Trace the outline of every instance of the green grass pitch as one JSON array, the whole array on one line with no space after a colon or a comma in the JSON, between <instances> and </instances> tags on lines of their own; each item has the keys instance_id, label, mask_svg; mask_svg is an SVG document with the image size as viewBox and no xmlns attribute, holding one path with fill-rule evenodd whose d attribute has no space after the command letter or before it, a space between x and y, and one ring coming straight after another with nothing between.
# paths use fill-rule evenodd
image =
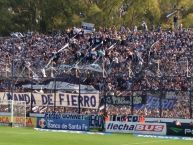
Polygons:
<instances>
[{"instance_id":1,"label":"green grass pitch","mask_svg":"<svg viewBox=\"0 0 193 145\"><path fill-rule=\"evenodd\" d=\"M193 145L193 141L177 140L158 139L150 138L136 137L130 134L119 134L101 135L91 134L93 135L85 134L65 133L51 132L47 132L37 131L33 129L25 128L16 128L4 127L0 127L0 145Z\"/></svg>"}]
</instances>

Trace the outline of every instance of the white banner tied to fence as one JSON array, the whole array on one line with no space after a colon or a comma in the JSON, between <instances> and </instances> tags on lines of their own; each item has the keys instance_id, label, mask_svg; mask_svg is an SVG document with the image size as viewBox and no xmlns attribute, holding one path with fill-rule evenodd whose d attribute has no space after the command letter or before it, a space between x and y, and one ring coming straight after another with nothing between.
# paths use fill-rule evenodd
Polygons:
<instances>
[{"instance_id":1,"label":"white banner tied to fence","mask_svg":"<svg viewBox=\"0 0 193 145\"><path fill-rule=\"evenodd\" d=\"M79 94L75 94L58 92L56 94L52 93L33 93L28 92L24 93L13 93L14 99L14 100L19 101L26 101L26 105L31 105L31 102L33 106L54 106L54 101L56 106L71 107L77 108L79 103L78 102L79 98ZM99 104L99 94L81 94L80 99L80 104L81 108L88 108L97 109ZM0 101L7 100L11 100L12 98L12 94L7 92L0 92Z\"/></svg>"}]
</instances>

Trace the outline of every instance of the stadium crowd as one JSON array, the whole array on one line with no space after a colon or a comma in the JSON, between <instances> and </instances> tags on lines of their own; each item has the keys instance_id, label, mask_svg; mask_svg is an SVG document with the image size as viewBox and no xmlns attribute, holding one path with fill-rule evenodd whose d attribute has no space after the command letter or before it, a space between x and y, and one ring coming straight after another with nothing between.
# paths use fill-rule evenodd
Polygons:
<instances>
[{"instance_id":1,"label":"stadium crowd","mask_svg":"<svg viewBox=\"0 0 193 145\"><path fill-rule=\"evenodd\" d=\"M176 99L176 102L172 109L162 109L162 117L172 117L189 118L191 110L189 101L190 99L188 91L192 90L191 82L193 59L193 54L192 50L193 44L193 29L186 29L181 26L179 29L174 30L170 29L166 30L162 30L161 28L149 30L145 26L142 30L138 30L136 26L133 31L122 26L118 31L115 27L109 28L99 28L98 32L86 33L80 29L75 28L69 29L64 32L60 32L49 34L30 33L23 36L0 38L0 61L1 76L9 76L13 70L13 76L18 76L17 83L33 79L40 83L46 81L49 77L63 78L66 74L70 76L68 80L71 83L77 83L79 79L71 79L76 78L81 74L82 78L81 83L87 85L93 85L100 93L101 98L105 95L124 96L128 96L137 91L146 92L146 94L154 94L159 91L163 96L168 91L176 92L177 95L170 99ZM135 108L133 114L148 116L159 117L159 108L153 109L149 109L146 106ZM107 105L107 110L109 114L131 114L131 107L125 106L117 106ZM8 91L9 87L4 78L1 81L1 91ZM63 111L68 112L77 110L57 107L59 112ZM86 113L96 113L96 110L86 110ZM18 86L15 90L22 90ZM89 66L89 70L83 66Z\"/></svg>"}]
</instances>

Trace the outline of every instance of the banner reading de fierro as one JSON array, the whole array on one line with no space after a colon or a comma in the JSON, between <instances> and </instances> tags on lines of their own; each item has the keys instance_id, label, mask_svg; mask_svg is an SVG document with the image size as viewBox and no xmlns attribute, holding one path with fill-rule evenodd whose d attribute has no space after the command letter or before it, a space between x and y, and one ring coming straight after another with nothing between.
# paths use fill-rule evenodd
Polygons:
<instances>
[{"instance_id":1,"label":"banner reading de fierro","mask_svg":"<svg viewBox=\"0 0 193 145\"><path fill-rule=\"evenodd\" d=\"M54 99L56 102L56 106L70 107L74 107L77 108L78 106L79 94L75 94L58 92L54 95L53 93L48 94L44 93L32 93L32 94L28 92L24 93L13 93L13 96L10 93L6 92L0 92L0 99L1 101L5 100L11 100L14 96L14 100L19 101L26 101L26 105L31 105L31 102L33 106L54 106ZM88 108L97 109L99 104L99 94L81 94L80 99L80 104L81 108Z\"/></svg>"},{"instance_id":2,"label":"banner reading de fierro","mask_svg":"<svg viewBox=\"0 0 193 145\"><path fill-rule=\"evenodd\" d=\"M164 123L143 123L143 124L136 122L118 122L110 121L105 124L105 130L106 132L121 133L130 133L143 134L160 135L166 135L166 124Z\"/></svg>"},{"instance_id":3,"label":"banner reading de fierro","mask_svg":"<svg viewBox=\"0 0 193 145\"><path fill-rule=\"evenodd\" d=\"M84 131L88 131L89 129L89 121L88 117L83 117L81 114L80 116L77 114L64 114L52 113L50 114L45 114L45 117L43 118L37 118L37 128L47 129L60 130L67 130Z\"/></svg>"},{"instance_id":4,"label":"banner reading de fierro","mask_svg":"<svg viewBox=\"0 0 193 145\"><path fill-rule=\"evenodd\" d=\"M193 137L193 126L189 125L191 124L186 123L182 123L181 126L177 126L173 123L167 123L167 135L183 136L189 136Z\"/></svg>"}]
</instances>

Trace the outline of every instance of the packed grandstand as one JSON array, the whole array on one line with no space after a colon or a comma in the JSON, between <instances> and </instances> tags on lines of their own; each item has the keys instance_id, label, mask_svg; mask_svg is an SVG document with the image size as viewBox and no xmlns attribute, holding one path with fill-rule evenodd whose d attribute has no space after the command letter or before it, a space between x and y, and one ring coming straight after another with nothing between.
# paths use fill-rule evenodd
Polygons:
<instances>
[{"instance_id":1,"label":"packed grandstand","mask_svg":"<svg viewBox=\"0 0 193 145\"><path fill-rule=\"evenodd\" d=\"M182 26L178 29L174 30L170 29L162 30L160 26L156 29L148 30L144 26L144 30L138 30L136 26L133 31L123 26L118 30L113 27L109 28L101 28L97 31L85 34L83 30L74 27L63 32L54 32L50 34L41 34L36 32L32 32L24 34L19 33L8 37L1 37L0 42L0 71L1 78L0 82L1 100L4 92L15 93L22 93L26 92L37 93L56 93L60 92L67 93L79 93L79 89L75 90L63 87L57 87L62 83L68 83L78 87L79 85L90 86L94 92L99 94L98 107L81 108L81 114L97 114L105 111L110 115L125 115L129 114L140 115L147 117L189 118L193 118L192 112L193 110L192 84L193 62L192 52L193 42L193 30L184 28ZM58 106L57 103L42 105L34 105L29 103L27 106L27 112L43 113L48 112L73 113L78 113L78 105L74 107ZM84 93L94 93L87 89L81 90L80 95L84 90ZM45 87L51 83L56 83L50 89ZM5 105L0 112L4 112L8 109ZM34 88L38 85L42 87Z\"/></svg>"}]
</instances>

